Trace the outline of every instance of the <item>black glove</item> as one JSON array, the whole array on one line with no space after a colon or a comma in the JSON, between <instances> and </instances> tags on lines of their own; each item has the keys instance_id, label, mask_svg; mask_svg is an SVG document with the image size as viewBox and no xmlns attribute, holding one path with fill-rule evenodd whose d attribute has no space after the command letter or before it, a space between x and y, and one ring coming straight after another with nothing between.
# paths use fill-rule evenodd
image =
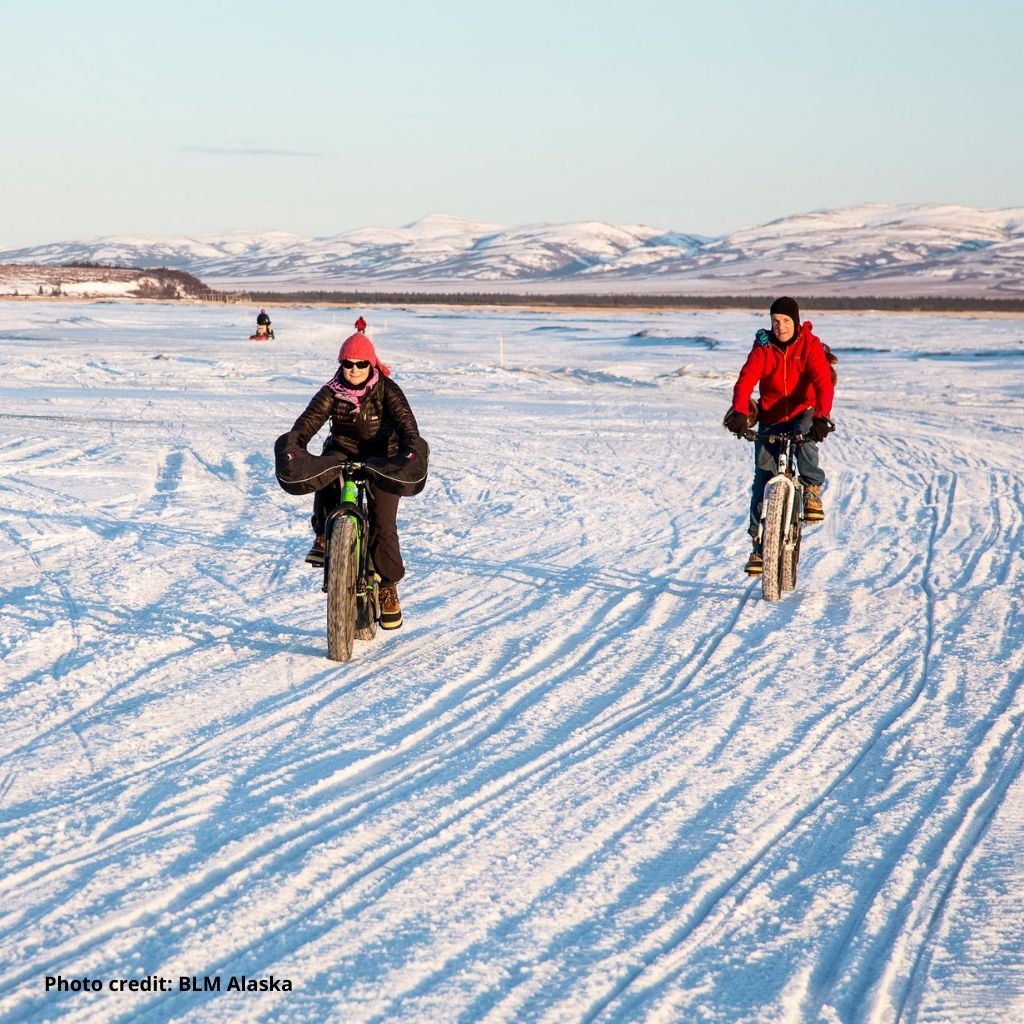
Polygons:
<instances>
[{"instance_id":1,"label":"black glove","mask_svg":"<svg viewBox=\"0 0 1024 1024\"><path fill-rule=\"evenodd\" d=\"M821 443L827 438L828 434L835 430L835 426L831 419L825 415L821 417L815 417L808 432L808 436L816 442Z\"/></svg>"},{"instance_id":2,"label":"black glove","mask_svg":"<svg viewBox=\"0 0 1024 1024\"><path fill-rule=\"evenodd\" d=\"M746 414L737 411L733 411L726 416L724 423L725 427L737 436L741 436L748 428L748 418Z\"/></svg>"}]
</instances>

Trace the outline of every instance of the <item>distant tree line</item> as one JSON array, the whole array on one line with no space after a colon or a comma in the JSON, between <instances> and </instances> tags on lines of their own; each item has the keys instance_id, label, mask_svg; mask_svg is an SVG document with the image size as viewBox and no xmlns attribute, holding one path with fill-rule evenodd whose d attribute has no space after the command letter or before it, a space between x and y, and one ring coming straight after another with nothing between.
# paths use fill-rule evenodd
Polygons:
<instances>
[{"instance_id":1,"label":"distant tree line","mask_svg":"<svg viewBox=\"0 0 1024 1024\"><path fill-rule=\"evenodd\" d=\"M739 308L760 310L767 309L777 296L773 295L652 295L636 293L583 295L577 294L450 293L326 291L253 291L232 293L231 300L262 304L270 302L295 304L322 303L347 306L372 305L411 305L512 306L622 308L709 309ZM801 308L824 310L862 310L928 312L1024 312L1024 298L993 298L926 296L910 297L880 296L808 296L800 295Z\"/></svg>"},{"instance_id":2,"label":"distant tree line","mask_svg":"<svg viewBox=\"0 0 1024 1024\"><path fill-rule=\"evenodd\" d=\"M138 297L172 299L182 294L189 298L213 302L263 304L267 303L310 304L318 303L346 306L388 305L529 306L554 308L585 307L604 309L652 308L661 309L722 309L731 308L763 310L769 307L776 295L694 295L627 293L586 294L474 292L343 291L330 290L272 291L260 290L216 291L188 272L167 268L142 268L112 264L76 261L59 265L69 269L107 270L153 277L157 284L143 284L137 291ZM801 307L807 310L862 310L924 312L1024 312L1024 296L1016 298L937 296L837 296L797 294ZM59 280L53 294L61 294Z\"/></svg>"}]
</instances>

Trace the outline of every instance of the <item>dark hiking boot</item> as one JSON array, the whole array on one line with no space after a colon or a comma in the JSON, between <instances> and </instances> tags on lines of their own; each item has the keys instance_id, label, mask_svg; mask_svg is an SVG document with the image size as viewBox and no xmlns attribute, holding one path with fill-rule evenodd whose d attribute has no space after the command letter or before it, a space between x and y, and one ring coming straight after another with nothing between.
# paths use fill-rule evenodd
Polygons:
<instances>
[{"instance_id":1,"label":"dark hiking boot","mask_svg":"<svg viewBox=\"0 0 1024 1024\"><path fill-rule=\"evenodd\" d=\"M323 567L325 559L325 541L323 535L317 535L314 540L313 544L305 558L305 562L315 567Z\"/></svg>"},{"instance_id":2,"label":"dark hiking boot","mask_svg":"<svg viewBox=\"0 0 1024 1024\"><path fill-rule=\"evenodd\" d=\"M763 561L761 547L757 542L754 542L752 550L744 569L747 574L753 576L760 576L763 572Z\"/></svg>"},{"instance_id":3,"label":"dark hiking boot","mask_svg":"<svg viewBox=\"0 0 1024 1024\"><path fill-rule=\"evenodd\" d=\"M402 613L398 597L397 587L396 583L383 583L379 586L378 593L380 605L380 624L382 629L396 629L401 627L403 623Z\"/></svg>"},{"instance_id":4,"label":"dark hiking boot","mask_svg":"<svg viewBox=\"0 0 1024 1024\"><path fill-rule=\"evenodd\" d=\"M805 522L812 523L820 522L825 518L821 496L821 485L808 484L804 486L804 513L803 518Z\"/></svg>"}]
</instances>

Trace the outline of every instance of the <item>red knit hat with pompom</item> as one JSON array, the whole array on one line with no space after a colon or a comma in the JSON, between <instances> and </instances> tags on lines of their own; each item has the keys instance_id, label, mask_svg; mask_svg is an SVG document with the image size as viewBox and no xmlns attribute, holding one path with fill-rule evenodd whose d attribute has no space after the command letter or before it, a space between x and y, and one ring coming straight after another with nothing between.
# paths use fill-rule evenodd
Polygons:
<instances>
[{"instance_id":1,"label":"red knit hat with pompom","mask_svg":"<svg viewBox=\"0 0 1024 1024\"><path fill-rule=\"evenodd\" d=\"M367 360L385 376L391 377L391 369L380 361L372 342L362 331L358 331L346 339L342 345L338 355L339 363L344 359L357 360Z\"/></svg>"}]
</instances>

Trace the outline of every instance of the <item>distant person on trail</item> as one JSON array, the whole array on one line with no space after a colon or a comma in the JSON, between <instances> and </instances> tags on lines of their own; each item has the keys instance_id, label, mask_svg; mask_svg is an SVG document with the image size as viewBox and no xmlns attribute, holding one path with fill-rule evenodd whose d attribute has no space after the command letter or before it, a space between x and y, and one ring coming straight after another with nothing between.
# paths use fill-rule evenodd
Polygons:
<instances>
[{"instance_id":1,"label":"distant person on trail","mask_svg":"<svg viewBox=\"0 0 1024 1024\"><path fill-rule=\"evenodd\" d=\"M271 318L264 308L261 308L256 318L257 330L257 334L271 334Z\"/></svg>"},{"instance_id":2,"label":"distant person on trail","mask_svg":"<svg viewBox=\"0 0 1024 1024\"><path fill-rule=\"evenodd\" d=\"M779 297L770 306L771 330L757 330L753 346L734 385L732 404L723 424L738 437L753 426L755 409L758 427L774 433L801 433L813 439L797 448L797 470L804 487L803 521L814 524L825 519L821 496L825 475L819 465L817 446L836 428L830 417L836 379L829 363L837 360L813 332L810 320L801 323L798 303L790 297ZM760 508L766 484L775 473L780 446L757 441L754 446L755 471L751 493L748 529L754 545L744 569L749 575L760 575L763 568L762 550L759 538ZM753 388L759 388L759 406L752 403Z\"/></svg>"},{"instance_id":3,"label":"distant person on trail","mask_svg":"<svg viewBox=\"0 0 1024 1024\"><path fill-rule=\"evenodd\" d=\"M340 367L332 379L322 386L292 427L303 449L329 419L331 426L322 453L342 452L360 462L374 456L410 455L419 436L418 424L402 390L391 378L391 369L381 362L370 339L364 332L366 323L360 316L356 332L343 342L338 357ZM405 575L397 528L398 495L385 491L371 478L369 485L369 552L381 582L379 590L382 629L398 629L403 623L396 585ZM340 485L335 481L315 493L311 522L316 538L305 560L315 567L324 565L326 519L340 501Z\"/></svg>"}]
</instances>

